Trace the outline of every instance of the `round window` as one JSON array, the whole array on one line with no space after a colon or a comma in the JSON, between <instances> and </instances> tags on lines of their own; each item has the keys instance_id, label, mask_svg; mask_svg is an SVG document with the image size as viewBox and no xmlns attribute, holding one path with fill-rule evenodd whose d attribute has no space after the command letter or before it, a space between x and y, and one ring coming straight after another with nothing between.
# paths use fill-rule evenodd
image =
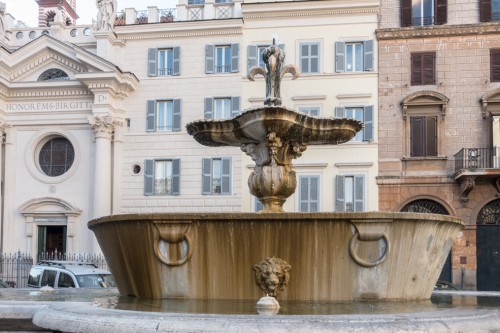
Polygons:
<instances>
[{"instance_id":1,"label":"round window","mask_svg":"<svg viewBox=\"0 0 500 333\"><path fill-rule=\"evenodd\" d=\"M64 137L52 137L42 143L38 155L38 165L41 171L46 175L52 177L56 177L64 174L70 169L74 161L75 157L74 149L70 141Z\"/></svg>"}]
</instances>

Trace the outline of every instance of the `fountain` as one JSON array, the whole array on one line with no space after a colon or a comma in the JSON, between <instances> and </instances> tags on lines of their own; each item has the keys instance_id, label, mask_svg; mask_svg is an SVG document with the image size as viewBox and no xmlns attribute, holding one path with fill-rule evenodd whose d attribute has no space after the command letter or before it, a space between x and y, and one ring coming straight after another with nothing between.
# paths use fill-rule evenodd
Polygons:
<instances>
[{"instance_id":1,"label":"fountain","mask_svg":"<svg viewBox=\"0 0 500 333\"><path fill-rule=\"evenodd\" d=\"M263 57L267 68L255 67L250 70L248 79L253 80L255 75L264 75L266 82L266 95L265 106L246 110L234 118L220 121L200 120L187 125L187 130L199 143L209 146L238 146L255 161L255 168L248 180L250 191L263 203L264 209L258 213L212 213L132 214L103 217L90 221L88 225L95 234L115 278L120 294L145 298L167 298L218 300L257 300L266 294L284 300L307 301L400 300L424 300L429 299L456 234L463 226L463 221L449 216L427 214L370 212L362 213L283 213L283 203L296 190L296 178L292 163L309 145L340 144L348 141L363 127L360 122L348 119L310 117L281 106L280 89L281 78L288 72L296 79L300 72L292 65L283 66L284 52L273 44L264 53Z\"/></svg>"}]
</instances>

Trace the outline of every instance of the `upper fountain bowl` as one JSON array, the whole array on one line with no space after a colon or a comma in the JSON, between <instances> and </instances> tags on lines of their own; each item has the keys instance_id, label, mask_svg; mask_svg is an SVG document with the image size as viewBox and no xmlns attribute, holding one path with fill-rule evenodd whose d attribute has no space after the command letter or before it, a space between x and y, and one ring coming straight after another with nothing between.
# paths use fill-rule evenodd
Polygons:
<instances>
[{"instance_id":1,"label":"upper fountain bowl","mask_svg":"<svg viewBox=\"0 0 500 333\"><path fill-rule=\"evenodd\" d=\"M264 106L247 110L232 119L217 121L200 120L189 123L186 127L189 134L202 145L211 146L240 146L244 144L264 142L268 139L269 133L274 133L284 142L294 142L306 145L313 145L340 144L351 140L363 126L361 122L352 119L336 118L323 118L313 117L294 111L282 106Z\"/></svg>"}]
</instances>

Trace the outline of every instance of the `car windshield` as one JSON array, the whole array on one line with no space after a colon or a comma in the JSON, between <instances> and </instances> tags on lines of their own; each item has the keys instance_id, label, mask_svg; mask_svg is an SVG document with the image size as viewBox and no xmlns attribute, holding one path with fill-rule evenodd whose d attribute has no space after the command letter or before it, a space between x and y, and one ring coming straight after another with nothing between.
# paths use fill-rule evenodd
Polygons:
<instances>
[{"instance_id":1,"label":"car windshield","mask_svg":"<svg viewBox=\"0 0 500 333\"><path fill-rule=\"evenodd\" d=\"M78 283L80 288L105 288L116 287L115 282L111 274L89 274L87 275L80 275L76 276Z\"/></svg>"}]
</instances>

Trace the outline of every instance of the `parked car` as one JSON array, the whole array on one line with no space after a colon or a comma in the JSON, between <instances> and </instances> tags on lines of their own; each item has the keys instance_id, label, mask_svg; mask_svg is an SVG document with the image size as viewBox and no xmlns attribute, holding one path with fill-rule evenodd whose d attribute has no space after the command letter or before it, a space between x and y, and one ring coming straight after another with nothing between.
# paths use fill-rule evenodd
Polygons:
<instances>
[{"instance_id":1,"label":"parked car","mask_svg":"<svg viewBox=\"0 0 500 333\"><path fill-rule=\"evenodd\" d=\"M105 288L116 287L115 282L110 272L96 267L95 265L88 263L64 261L43 261L31 267L28 282L28 286L38 288L48 286L55 288Z\"/></svg>"}]
</instances>

